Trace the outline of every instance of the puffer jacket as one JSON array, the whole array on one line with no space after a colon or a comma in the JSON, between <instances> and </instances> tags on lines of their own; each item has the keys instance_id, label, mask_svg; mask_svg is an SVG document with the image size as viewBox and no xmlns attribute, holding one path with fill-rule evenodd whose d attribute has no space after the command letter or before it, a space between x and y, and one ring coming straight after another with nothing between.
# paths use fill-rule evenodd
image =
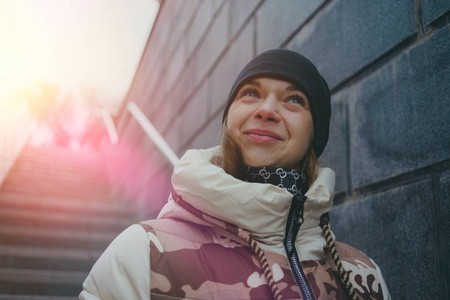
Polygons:
<instances>
[{"instance_id":1,"label":"puffer jacket","mask_svg":"<svg viewBox=\"0 0 450 300\"><path fill-rule=\"evenodd\" d=\"M303 299L302 294L292 274L283 243L288 215L293 196L285 189L273 185L243 182L225 173L222 168L211 163L212 157L221 155L220 147L205 150L189 150L175 167L172 179L173 191L157 219L133 225L116 238L98 260L83 285L79 299L271 299L274 295L273 289L268 285L268 281L273 281L281 299ZM334 183L334 172L327 168L321 168L317 178L305 195L307 199L304 205L304 221L297 236L295 245L301 265L315 299L346 299L346 295L335 266L331 258L319 224L321 215L327 212L332 206ZM350 246L336 242L336 246L339 256L359 299L391 299L379 267L369 258ZM248 241L250 235L260 249L259 253L251 250ZM269 273L264 274L263 264L268 265Z\"/></svg>"}]
</instances>

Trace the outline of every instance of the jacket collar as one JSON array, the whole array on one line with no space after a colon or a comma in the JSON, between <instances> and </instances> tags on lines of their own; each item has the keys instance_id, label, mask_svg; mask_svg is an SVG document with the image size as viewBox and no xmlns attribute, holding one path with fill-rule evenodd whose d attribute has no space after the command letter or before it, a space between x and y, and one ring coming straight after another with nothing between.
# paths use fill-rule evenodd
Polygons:
<instances>
[{"instance_id":1,"label":"jacket collar","mask_svg":"<svg viewBox=\"0 0 450 300\"><path fill-rule=\"evenodd\" d=\"M293 196L285 189L269 184L250 183L241 181L229 175L220 167L210 163L212 156L221 156L221 150L219 146L204 150L188 150L175 167L172 178L172 183L175 193L191 206L206 216L202 217L191 212L176 203L171 196L169 202L162 210L158 218L172 217L204 225L217 225L224 222L236 225L240 230L241 234L250 233L259 243L262 249L284 254L283 242L287 217ZM320 217L323 213L328 212L332 205L334 185L334 172L327 168L321 168L318 177L311 187L305 194L307 198L304 209L304 222L299 232L296 245L300 260L313 259L320 259L323 254L322 248L325 244L319 225Z\"/></svg>"}]
</instances>

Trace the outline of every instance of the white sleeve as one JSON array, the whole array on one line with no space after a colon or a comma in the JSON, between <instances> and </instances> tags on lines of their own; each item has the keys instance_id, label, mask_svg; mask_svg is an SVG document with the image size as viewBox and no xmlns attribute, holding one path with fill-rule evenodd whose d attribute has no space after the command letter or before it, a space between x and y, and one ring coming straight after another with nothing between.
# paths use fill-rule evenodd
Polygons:
<instances>
[{"instance_id":1,"label":"white sleeve","mask_svg":"<svg viewBox=\"0 0 450 300\"><path fill-rule=\"evenodd\" d=\"M136 224L129 227L118 236L112 242L94 265L91 271L83 284L83 290L78 297L83 300L112 299L150 299L150 250L149 239L144 229L140 225Z\"/></svg>"}]
</instances>

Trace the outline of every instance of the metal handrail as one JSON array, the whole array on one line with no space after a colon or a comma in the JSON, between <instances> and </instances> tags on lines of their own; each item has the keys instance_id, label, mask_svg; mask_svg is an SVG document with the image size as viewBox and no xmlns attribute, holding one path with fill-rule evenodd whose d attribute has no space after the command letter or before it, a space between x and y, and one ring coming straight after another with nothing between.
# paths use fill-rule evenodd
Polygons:
<instances>
[{"instance_id":1,"label":"metal handrail","mask_svg":"<svg viewBox=\"0 0 450 300\"><path fill-rule=\"evenodd\" d=\"M118 134L113 121L110 112L105 109L103 110L102 111L102 118L106 128L110 141L112 145L116 145L118 142Z\"/></svg>"},{"instance_id":2,"label":"metal handrail","mask_svg":"<svg viewBox=\"0 0 450 300\"><path fill-rule=\"evenodd\" d=\"M174 166L179 160L178 157L150 121L142 111L137 105L137 104L133 102L128 102L127 107L130 112L158 149Z\"/></svg>"}]
</instances>

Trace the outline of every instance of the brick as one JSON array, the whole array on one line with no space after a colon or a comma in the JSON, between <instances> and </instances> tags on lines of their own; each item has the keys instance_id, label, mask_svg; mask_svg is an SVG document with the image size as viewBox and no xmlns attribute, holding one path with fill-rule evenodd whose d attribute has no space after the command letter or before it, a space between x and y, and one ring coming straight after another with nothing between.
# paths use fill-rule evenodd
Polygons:
<instances>
[{"instance_id":1,"label":"brick","mask_svg":"<svg viewBox=\"0 0 450 300\"><path fill-rule=\"evenodd\" d=\"M332 112L330 124L330 133L328 143L322 155L319 159L319 163L323 166L332 168L336 174L336 182L335 191L338 192L347 191L348 187L347 153L347 145L348 141L347 132L347 109L346 107L347 91L344 91L332 96Z\"/></svg>"},{"instance_id":2,"label":"brick","mask_svg":"<svg viewBox=\"0 0 450 300\"><path fill-rule=\"evenodd\" d=\"M131 83L132 91L142 93L142 90L148 88L147 82L148 83L153 77L153 73L149 67L153 62L151 58L153 58L153 56L150 51L145 50L142 56L138 66L135 73L136 75L134 79Z\"/></svg>"},{"instance_id":3,"label":"brick","mask_svg":"<svg viewBox=\"0 0 450 300\"><path fill-rule=\"evenodd\" d=\"M150 47L153 51L144 54L152 62L147 64L145 68L149 75L146 80L147 84L146 89L155 92L159 86L157 82L161 80L161 74L169 73L168 78L173 80L176 76L180 66L184 62L186 54L186 47L180 47L185 41L183 32L186 28L187 23L191 18L197 4L197 0L188 2L174 1L167 1L162 5L161 10L155 24L151 34L149 43L146 47ZM165 83L170 85L171 82Z\"/></svg>"},{"instance_id":4,"label":"brick","mask_svg":"<svg viewBox=\"0 0 450 300\"><path fill-rule=\"evenodd\" d=\"M150 68L147 69L147 74L139 74L135 76L134 82L141 82L140 87L134 86L131 90L130 95L130 99L135 99L135 100L147 116L152 117L156 113L155 111L160 103L163 99L163 94L167 88L168 82L166 79L166 72L158 72Z\"/></svg>"},{"instance_id":5,"label":"brick","mask_svg":"<svg viewBox=\"0 0 450 300\"><path fill-rule=\"evenodd\" d=\"M450 220L450 175L446 175L440 179L440 197L437 210L436 210L439 214L436 219L437 219L437 240L439 244L441 257L440 257L439 261L442 262L442 267L441 267L444 272L444 279L448 288L450 281L450 275L448 271L450 268L450 259L448 254L450 247L450 222L447 220Z\"/></svg>"},{"instance_id":6,"label":"brick","mask_svg":"<svg viewBox=\"0 0 450 300\"><path fill-rule=\"evenodd\" d=\"M207 118L207 110L209 105L208 103L211 99L209 91L209 86L208 82L204 84L192 98L181 113L179 117L182 121L182 125L180 129L180 145L184 146L187 141L192 138L192 135L206 122Z\"/></svg>"},{"instance_id":7,"label":"brick","mask_svg":"<svg viewBox=\"0 0 450 300\"><path fill-rule=\"evenodd\" d=\"M234 37L237 32L242 26L246 20L250 17L250 15L256 7L262 0L248 0L244 1L238 0L230 0L230 25L231 37Z\"/></svg>"},{"instance_id":8,"label":"brick","mask_svg":"<svg viewBox=\"0 0 450 300\"><path fill-rule=\"evenodd\" d=\"M393 299L440 299L437 281L438 283L436 248L434 237L433 218L433 199L430 181L423 181L400 187L381 193L362 198L357 201L337 206L330 212L332 229L336 235L336 239L354 246L368 255L380 266Z\"/></svg>"},{"instance_id":9,"label":"brick","mask_svg":"<svg viewBox=\"0 0 450 300\"><path fill-rule=\"evenodd\" d=\"M157 72L156 72L151 68L143 68L143 70L137 72L133 81L133 85L130 90L130 94L132 99L147 99L152 101L150 97L156 85L156 81L157 81L159 77Z\"/></svg>"},{"instance_id":10,"label":"brick","mask_svg":"<svg viewBox=\"0 0 450 300\"><path fill-rule=\"evenodd\" d=\"M169 61L165 70L165 80L167 80L167 86L172 86L178 77L186 61L186 56L184 50L184 48L180 47L179 47L175 53L171 56L173 58L169 60Z\"/></svg>"},{"instance_id":11,"label":"brick","mask_svg":"<svg viewBox=\"0 0 450 300\"><path fill-rule=\"evenodd\" d=\"M218 114L214 119L205 126L203 131L195 138L188 148L199 149L209 148L214 146L219 145L220 141L221 123L222 119L222 115Z\"/></svg>"},{"instance_id":12,"label":"brick","mask_svg":"<svg viewBox=\"0 0 450 300\"><path fill-rule=\"evenodd\" d=\"M174 116L173 107L173 102L168 99L163 99L165 100L164 102L155 113L153 117L150 120L161 135L165 132L166 127L169 127L169 125Z\"/></svg>"},{"instance_id":13,"label":"brick","mask_svg":"<svg viewBox=\"0 0 450 300\"><path fill-rule=\"evenodd\" d=\"M178 12L176 17L172 19L173 21L173 26L171 29L171 40L175 41L174 46L178 43L179 45L179 40L184 40L186 35L186 30L191 29L188 27L193 20L198 5L200 1L198 0L190 0L188 1L180 1L176 2L179 7ZM169 50L173 50L172 46Z\"/></svg>"},{"instance_id":14,"label":"brick","mask_svg":"<svg viewBox=\"0 0 450 300\"><path fill-rule=\"evenodd\" d=\"M181 153L177 153L177 152L181 145L180 144L180 125L181 121L180 118L176 117L177 118L173 118L170 122L170 126L169 127L170 129L165 131L163 136L166 141L166 142L174 152L178 155Z\"/></svg>"},{"instance_id":15,"label":"brick","mask_svg":"<svg viewBox=\"0 0 450 300\"><path fill-rule=\"evenodd\" d=\"M229 11L228 7L229 3L227 2L222 8L220 12L216 17L211 27L202 43L201 43L195 56L196 62L196 77L199 80L204 77L213 64L219 57L223 51L227 44L228 40L228 32L227 28Z\"/></svg>"},{"instance_id":16,"label":"brick","mask_svg":"<svg viewBox=\"0 0 450 300\"><path fill-rule=\"evenodd\" d=\"M175 3L172 1L166 1L161 6L159 10L158 15L153 26L149 42L151 50L154 55L160 51L162 46L165 46L165 42L170 38L169 32L171 23L171 15L173 12L170 6Z\"/></svg>"},{"instance_id":17,"label":"brick","mask_svg":"<svg viewBox=\"0 0 450 300\"><path fill-rule=\"evenodd\" d=\"M257 23L257 53L260 53L266 50L279 47L296 29L304 23L307 19L325 0L285 0L280 3L279 1L265 1L256 13Z\"/></svg>"},{"instance_id":18,"label":"brick","mask_svg":"<svg viewBox=\"0 0 450 300\"><path fill-rule=\"evenodd\" d=\"M193 89L194 75L194 66L191 60L180 69L179 77L176 78L171 87L167 84L169 80L166 80L166 73L162 75L163 77L158 81L160 85L154 97L156 98L155 105L151 105L152 109L151 120L155 122L155 126L161 133L165 133L171 129L172 120L177 117L177 115L180 109L188 99Z\"/></svg>"},{"instance_id":19,"label":"brick","mask_svg":"<svg viewBox=\"0 0 450 300\"><path fill-rule=\"evenodd\" d=\"M194 87L195 78L194 61L190 60L184 65L179 78L174 82L168 92L169 94L173 94L174 98L174 108L175 108L174 112L178 112L180 107L185 103L192 92Z\"/></svg>"},{"instance_id":20,"label":"brick","mask_svg":"<svg viewBox=\"0 0 450 300\"><path fill-rule=\"evenodd\" d=\"M128 97L130 99L145 99L147 95L151 93L155 86L160 73L157 68L163 67L159 64L156 64L154 60L155 54L153 51L155 47L151 47L154 43L148 43L143 53L135 74L133 82L131 84ZM149 50L149 48L152 48L153 50Z\"/></svg>"},{"instance_id":21,"label":"brick","mask_svg":"<svg viewBox=\"0 0 450 300\"><path fill-rule=\"evenodd\" d=\"M450 9L450 1L432 0L424 0L423 3L423 11L425 20L427 24L429 24L436 19L441 16L448 12Z\"/></svg>"},{"instance_id":22,"label":"brick","mask_svg":"<svg viewBox=\"0 0 450 300\"><path fill-rule=\"evenodd\" d=\"M160 91L164 99L167 99L172 102L175 109L174 113L178 111L177 107L181 106L190 94L192 92L194 81L194 64L192 60L187 60L186 55L185 57L184 47L180 47L179 55L173 58L173 62L171 63L169 67L164 74L165 83L163 87L165 88Z\"/></svg>"},{"instance_id":23,"label":"brick","mask_svg":"<svg viewBox=\"0 0 450 300\"><path fill-rule=\"evenodd\" d=\"M235 79L244 66L253 58L253 43L251 42L254 29L254 25L251 21L243 30L235 42L230 47L227 52L214 70L209 79L211 83L211 94L208 111L208 115L213 115L219 110L223 111L224 108L233 83Z\"/></svg>"},{"instance_id":24,"label":"brick","mask_svg":"<svg viewBox=\"0 0 450 300\"><path fill-rule=\"evenodd\" d=\"M352 184L354 188L362 186L445 160L450 158L450 121L448 117L450 113L450 81L450 60L448 54L450 52L449 25L436 33L431 37L395 58L388 64L372 74L353 87L354 92L351 97L349 108L351 137L351 164Z\"/></svg>"},{"instance_id":25,"label":"brick","mask_svg":"<svg viewBox=\"0 0 450 300\"><path fill-rule=\"evenodd\" d=\"M173 86L168 88L165 95L161 98L163 99L159 110L156 114L160 115L162 116L156 117L159 123L158 126L162 133L165 133L170 130L172 126L172 122L174 118L179 118L180 109L183 107L185 102L188 101L190 95L193 89L193 66L192 62L188 62L188 63L182 71L181 75L175 82Z\"/></svg>"},{"instance_id":26,"label":"brick","mask_svg":"<svg viewBox=\"0 0 450 300\"><path fill-rule=\"evenodd\" d=\"M221 5L222 6L224 2L229 2L229 0L211 0L213 3L213 13L219 13L217 12L221 9Z\"/></svg>"},{"instance_id":27,"label":"brick","mask_svg":"<svg viewBox=\"0 0 450 300\"><path fill-rule=\"evenodd\" d=\"M331 89L357 72L395 46L416 32L414 2L409 0L395 1L341 1L334 1L327 6L300 31L287 46L287 48L298 51L313 61L326 79Z\"/></svg>"},{"instance_id":28,"label":"brick","mask_svg":"<svg viewBox=\"0 0 450 300\"><path fill-rule=\"evenodd\" d=\"M131 99L129 100L138 103L139 107L143 107L147 105L146 102L147 100L145 96L142 96L149 92L149 90L145 88L146 82L145 78L141 75L142 76L136 76L131 87L127 96L127 99Z\"/></svg>"},{"instance_id":29,"label":"brick","mask_svg":"<svg viewBox=\"0 0 450 300\"><path fill-rule=\"evenodd\" d=\"M200 40L203 35L207 29L207 28L213 17L213 7L214 3L211 1L202 1L200 5L197 7L195 17L189 31L187 33L186 38L188 42L187 47L187 54L191 55L192 51L197 47Z\"/></svg>"},{"instance_id":30,"label":"brick","mask_svg":"<svg viewBox=\"0 0 450 300\"><path fill-rule=\"evenodd\" d=\"M169 60L175 44L174 40L175 36L173 30L176 24L177 15L182 7L182 2L178 1L167 1L162 4L159 15L160 14L156 20L155 27L158 26L156 30L160 38L158 41L159 45L157 45L158 51L154 53L158 58L158 60L164 64Z\"/></svg>"},{"instance_id":31,"label":"brick","mask_svg":"<svg viewBox=\"0 0 450 300\"><path fill-rule=\"evenodd\" d=\"M141 72L137 73L133 82L139 82L139 86L133 84L130 95L133 93L131 99L140 99L143 101L150 101L154 106L157 102L155 96L157 92L161 85L160 82L164 77L164 72L157 69L160 67L152 65L153 66L146 66L147 73Z\"/></svg>"},{"instance_id":32,"label":"brick","mask_svg":"<svg viewBox=\"0 0 450 300\"><path fill-rule=\"evenodd\" d=\"M146 104L149 109L149 113L148 115L152 120L157 117L161 108L161 103L165 100L164 97L164 92L167 91L168 87L168 83L165 79L165 73L161 73L159 78L155 81L155 88L151 90L151 91L148 96L148 100L144 100L148 103L152 103L150 104Z\"/></svg>"}]
</instances>

